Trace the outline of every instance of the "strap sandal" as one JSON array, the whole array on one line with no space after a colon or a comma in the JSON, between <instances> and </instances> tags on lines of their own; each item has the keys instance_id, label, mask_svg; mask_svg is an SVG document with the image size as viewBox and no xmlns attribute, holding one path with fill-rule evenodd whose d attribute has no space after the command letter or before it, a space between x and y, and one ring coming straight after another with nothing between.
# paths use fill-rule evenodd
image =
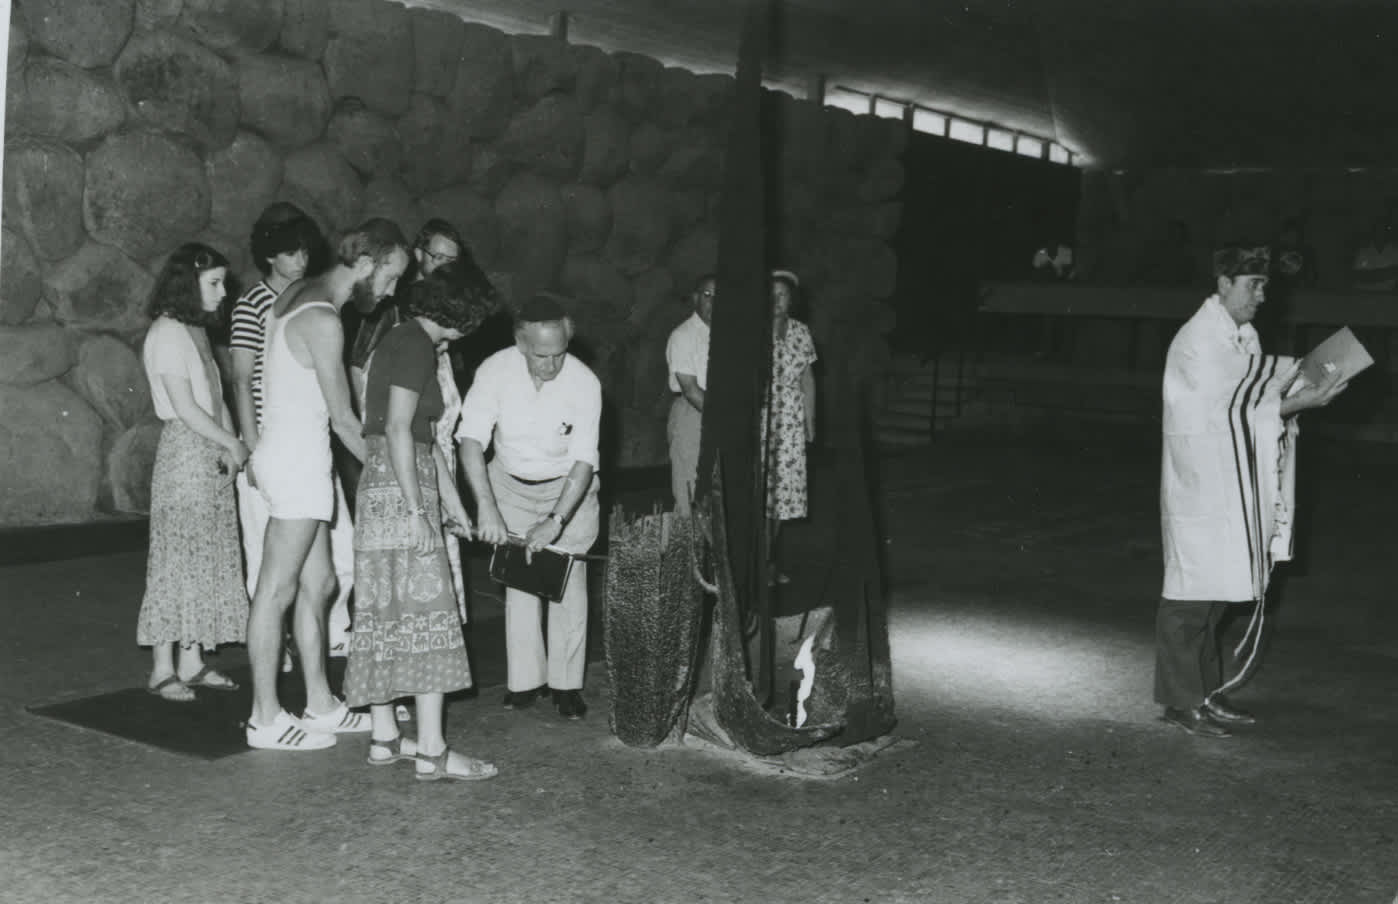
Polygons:
<instances>
[{"instance_id":1,"label":"strap sandal","mask_svg":"<svg viewBox=\"0 0 1398 904\"><path fill-rule=\"evenodd\" d=\"M388 740L371 739L369 755L367 757L367 763L372 766L378 766L387 765L406 760L417 760L418 756L414 754L406 754L402 752L403 735L399 734L395 738ZM375 751L381 751L380 756L375 756Z\"/></svg>"},{"instance_id":2,"label":"strap sandal","mask_svg":"<svg viewBox=\"0 0 1398 904\"><path fill-rule=\"evenodd\" d=\"M418 755L415 779L422 781L454 780L459 781L477 781L492 778L498 774L498 770L492 763L469 757L460 757L466 763L466 771L452 770L449 760L452 752L448 746L437 756Z\"/></svg>"},{"instance_id":3,"label":"strap sandal","mask_svg":"<svg viewBox=\"0 0 1398 904\"><path fill-rule=\"evenodd\" d=\"M181 703L190 703L195 701L196 696L193 690L175 675L172 674L153 685L146 685L147 692L168 702Z\"/></svg>"},{"instance_id":4,"label":"strap sandal","mask_svg":"<svg viewBox=\"0 0 1398 904\"><path fill-rule=\"evenodd\" d=\"M206 664L192 676L181 680L185 685L191 687L203 687L220 691L235 691L239 689L239 684L221 673L214 671L212 667Z\"/></svg>"},{"instance_id":5,"label":"strap sandal","mask_svg":"<svg viewBox=\"0 0 1398 904\"><path fill-rule=\"evenodd\" d=\"M258 749L289 751L307 751L324 749L335 745L337 740L334 734L311 730L299 720L282 710L274 719L270 725L260 726L249 720L245 725L246 739L249 746Z\"/></svg>"}]
</instances>

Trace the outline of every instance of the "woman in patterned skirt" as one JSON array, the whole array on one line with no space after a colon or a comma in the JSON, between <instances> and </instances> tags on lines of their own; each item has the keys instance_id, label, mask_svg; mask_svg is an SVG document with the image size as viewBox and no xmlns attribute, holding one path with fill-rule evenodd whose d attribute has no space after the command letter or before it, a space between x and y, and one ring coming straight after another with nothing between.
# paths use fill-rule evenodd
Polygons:
<instances>
[{"instance_id":1,"label":"woman in patterned skirt","mask_svg":"<svg viewBox=\"0 0 1398 904\"><path fill-rule=\"evenodd\" d=\"M203 663L203 649L244 641L249 604L243 581L241 551L233 480L250 453L234 431L205 328L218 322L225 294L226 258L205 245L190 242L173 252L156 281L148 310L153 319L143 346L143 359L156 413L163 422L152 478L147 584L137 623L137 643L153 647L153 666L147 688L172 703L194 701L196 687L235 691L237 684ZM173 653L179 647L178 665Z\"/></svg>"},{"instance_id":2,"label":"woman in patterned skirt","mask_svg":"<svg viewBox=\"0 0 1398 904\"><path fill-rule=\"evenodd\" d=\"M768 411L763 421L767 468L767 515L769 527L769 550L774 555L782 521L807 517L807 462L806 445L814 441L816 390L812 367L817 358L814 342L807 326L792 315L800 285L796 275L788 270L777 270L772 273L771 292L773 311L772 371L768 394ZM774 567L772 581L786 584L787 577Z\"/></svg>"},{"instance_id":3,"label":"woman in patterned skirt","mask_svg":"<svg viewBox=\"0 0 1398 904\"><path fill-rule=\"evenodd\" d=\"M434 425L445 413L437 373L436 345L458 339L480 319L455 273L444 267L411 286L405 312L408 318L390 330L376 347L364 394L366 456L358 488L355 544L356 602L353 632L344 686L349 707L369 705L374 728L367 762L374 766L413 759L418 780L474 780L490 778L498 772L492 764L449 750L443 731L444 694L472 684L444 541L444 528L469 538L471 524L449 475L449 465L435 440ZM394 714L394 700L408 695L415 699L417 739L403 737Z\"/></svg>"}]
</instances>

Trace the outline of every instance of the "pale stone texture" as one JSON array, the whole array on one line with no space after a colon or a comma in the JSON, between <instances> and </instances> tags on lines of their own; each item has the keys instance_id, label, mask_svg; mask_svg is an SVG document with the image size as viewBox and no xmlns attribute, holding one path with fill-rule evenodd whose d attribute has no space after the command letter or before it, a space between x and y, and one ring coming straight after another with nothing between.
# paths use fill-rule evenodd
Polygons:
<instances>
[{"instance_id":1,"label":"pale stone texture","mask_svg":"<svg viewBox=\"0 0 1398 904\"><path fill-rule=\"evenodd\" d=\"M299 204L298 198L309 202L309 208L323 213L325 225L332 230L346 229L358 224L363 205L363 190L358 176L332 143L321 142L291 153L286 159L280 196Z\"/></svg>"},{"instance_id":2,"label":"pale stone texture","mask_svg":"<svg viewBox=\"0 0 1398 904\"><path fill-rule=\"evenodd\" d=\"M578 171L582 157L584 130L582 114L576 102L566 97L553 95L544 98L533 106L519 113L512 119L496 146L502 155L522 166L564 179L571 179Z\"/></svg>"},{"instance_id":3,"label":"pale stone texture","mask_svg":"<svg viewBox=\"0 0 1398 904\"><path fill-rule=\"evenodd\" d=\"M564 201L570 249L579 252L595 251L604 246L611 229L611 209L605 193L594 185L570 184L561 188L561 196Z\"/></svg>"},{"instance_id":4,"label":"pale stone texture","mask_svg":"<svg viewBox=\"0 0 1398 904\"><path fill-rule=\"evenodd\" d=\"M210 197L202 160L190 147L166 135L152 132L132 132L111 136L88 156L83 197L84 221L92 237L122 249L133 258L144 259L163 253L204 228L210 217Z\"/></svg>"},{"instance_id":5,"label":"pale stone texture","mask_svg":"<svg viewBox=\"0 0 1398 904\"><path fill-rule=\"evenodd\" d=\"M94 513L102 467L101 455L102 419L72 390L57 380L30 386L0 385L0 459L7 463L0 471L0 498L5 500L3 520L8 525L88 520Z\"/></svg>"},{"instance_id":6,"label":"pale stone texture","mask_svg":"<svg viewBox=\"0 0 1398 904\"><path fill-rule=\"evenodd\" d=\"M76 359L76 346L73 333L56 324L32 324L19 326L0 326L0 385L32 385L55 379L71 369Z\"/></svg>"},{"instance_id":7,"label":"pale stone texture","mask_svg":"<svg viewBox=\"0 0 1398 904\"><path fill-rule=\"evenodd\" d=\"M269 55L252 55L237 60L242 125L258 132L283 149L290 149L306 145L320 137L330 116L332 107L330 93L321 67L313 62Z\"/></svg>"},{"instance_id":8,"label":"pale stone texture","mask_svg":"<svg viewBox=\"0 0 1398 904\"><path fill-rule=\"evenodd\" d=\"M537 174L523 172L511 178L494 202L499 220L500 268L511 274L513 295L517 303L526 300L537 292L553 285L567 251L567 224L558 184Z\"/></svg>"},{"instance_id":9,"label":"pale stone texture","mask_svg":"<svg viewBox=\"0 0 1398 904\"><path fill-rule=\"evenodd\" d=\"M116 77L140 118L151 126L189 135L208 148L223 148L235 138L239 119L239 92L237 75L232 67L213 51L181 35L166 30L136 34L122 51L114 67Z\"/></svg>"},{"instance_id":10,"label":"pale stone texture","mask_svg":"<svg viewBox=\"0 0 1398 904\"><path fill-rule=\"evenodd\" d=\"M358 97L369 107L393 117L408 111L414 88L413 26L406 7L380 0L340 0L334 5L330 19L331 37L321 58L332 97Z\"/></svg>"},{"instance_id":11,"label":"pale stone texture","mask_svg":"<svg viewBox=\"0 0 1398 904\"><path fill-rule=\"evenodd\" d=\"M634 275L645 271L658 262L671 237L668 196L660 183L641 177L629 176L609 188L607 194L612 213L612 230L605 247L605 255L618 265L623 273Z\"/></svg>"},{"instance_id":12,"label":"pale stone texture","mask_svg":"<svg viewBox=\"0 0 1398 904\"><path fill-rule=\"evenodd\" d=\"M281 29L283 16L283 0L184 0L179 22L203 44L220 51L237 49L245 51L263 51L277 41Z\"/></svg>"},{"instance_id":13,"label":"pale stone texture","mask_svg":"<svg viewBox=\"0 0 1398 904\"><path fill-rule=\"evenodd\" d=\"M57 57L84 68L91 68L111 64L132 31L134 20L134 0L17 0L31 44Z\"/></svg>"},{"instance_id":14,"label":"pale stone texture","mask_svg":"<svg viewBox=\"0 0 1398 904\"><path fill-rule=\"evenodd\" d=\"M25 236L36 255L43 260L59 259L74 252L84 242L83 209L84 164L81 157L67 145L47 140L19 139L6 143L4 166L4 222Z\"/></svg>"},{"instance_id":15,"label":"pale stone texture","mask_svg":"<svg viewBox=\"0 0 1398 904\"><path fill-rule=\"evenodd\" d=\"M584 149L579 181L606 187L626 172L629 164L630 127L625 120L608 106L591 111L584 119Z\"/></svg>"},{"instance_id":16,"label":"pale stone texture","mask_svg":"<svg viewBox=\"0 0 1398 904\"><path fill-rule=\"evenodd\" d=\"M46 294L52 303L57 321L79 328L130 330L139 328L148 323L144 309L153 285L153 276L119 249L90 240L75 254L49 267L45 274Z\"/></svg>"},{"instance_id":17,"label":"pale stone texture","mask_svg":"<svg viewBox=\"0 0 1398 904\"><path fill-rule=\"evenodd\" d=\"M723 163L723 153L719 148L709 143L700 131L687 129L678 134L664 163L659 167L658 174L662 180L679 188L693 188L717 191L720 186Z\"/></svg>"},{"instance_id":18,"label":"pale stone texture","mask_svg":"<svg viewBox=\"0 0 1398 904\"><path fill-rule=\"evenodd\" d=\"M655 59L631 52L620 52L612 55L617 67L617 87L615 104L619 112L636 121L644 120L652 114L659 99L659 85L664 66Z\"/></svg>"},{"instance_id":19,"label":"pale stone texture","mask_svg":"<svg viewBox=\"0 0 1398 904\"><path fill-rule=\"evenodd\" d=\"M484 197L495 198L516 171L516 166L502 155L493 145L475 145L471 150L471 168L469 184L472 189Z\"/></svg>"},{"instance_id":20,"label":"pale stone texture","mask_svg":"<svg viewBox=\"0 0 1398 904\"><path fill-rule=\"evenodd\" d=\"M562 292L576 301L580 313L586 314L598 320L607 321L623 318L629 313L633 302L633 290L631 282L611 261L598 254L568 254L564 262L559 279Z\"/></svg>"},{"instance_id":21,"label":"pale stone texture","mask_svg":"<svg viewBox=\"0 0 1398 904\"><path fill-rule=\"evenodd\" d=\"M572 91L578 75L580 58L571 52L569 43L546 35L513 35L511 39L515 80L518 94L527 101L535 101L556 92Z\"/></svg>"},{"instance_id":22,"label":"pale stone texture","mask_svg":"<svg viewBox=\"0 0 1398 904\"><path fill-rule=\"evenodd\" d=\"M92 335L79 346L76 365L68 374L68 381L106 421L122 429L154 415L149 385L141 360L130 346L109 335Z\"/></svg>"},{"instance_id":23,"label":"pale stone texture","mask_svg":"<svg viewBox=\"0 0 1398 904\"><path fill-rule=\"evenodd\" d=\"M443 11L412 7L409 12L413 35L415 70L414 87L416 92L444 98L449 96L454 85L465 36L464 24L459 17Z\"/></svg>"},{"instance_id":24,"label":"pale stone texture","mask_svg":"<svg viewBox=\"0 0 1398 904\"><path fill-rule=\"evenodd\" d=\"M208 154L204 164L210 192L210 229L233 236L241 236L245 244L253 224L266 206L274 201L283 176L283 159L267 141L252 132L240 131L228 147Z\"/></svg>"},{"instance_id":25,"label":"pale stone texture","mask_svg":"<svg viewBox=\"0 0 1398 904\"><path fill-rule=\"evenodd\" d=\"M673 307L677 311L682 309L686 314L691 310L687 305L689 287L677 285L673 275L667 267L658 266L636 276L632 282L633 306L627 317L634 327L643 328L657 310L668 310Z\"/></svg>"},{"instance_id":26,"label":"pale stone texture","mask_svg":"<svg viewBox=\"0 0 1398 904\"><path fill-rule=\"evenodd\" d=\"M134 26L137 31L147 31L167 28L177 23L183 6L183 0L136 0L134 12Z\"/></svg>"},{"instance_id":27,"label":"pale stone texture","mask_svg":"<svg viewBox=\"0 0 1398 904\"><path fill-rule=\"evenodd\" d=\"M651 122L643 122L635 127L630 135L627 153L628 164L631 172L646 175L654 175L669 156L674 143L673 135Z\"/></svg>"},{"instance_id":28,"label":"pale stone texture","mask_svg":"<svg viewBox=\"0 0 1398 904\"><path fill-rule=\"evenodd\" d=\"M455 80L447 99L452 115L460 117L467 134L475 138L493 139L499 135L508 124L514 110L512 59L508 35L495 29L472 23L463 23L461 55Z\"/></svg>"},{"instance_id":29,"label":"pale stone texture","mask_svg":"<svg viewBox=\"0 0 1398 904\"><path fill-rule=\"evenodd\" d=\"M27 58L29 41L27 30L20 19L12 15L9 22L7 61L7 73L11 78L16 73L23 69Z\"/></svg>"},{"instance_id":30,"label":"pale stone texture","mask_svg":"<svg viewBox=\"0 0 1398 904\"><path fill-rule=\"evenodd\" d=\"M500 243L500 227L498 217L491 203L474 192L467 186L456 186L423 196L420 200L420 207L426 216L443 218L452 224L462 236L476 260L484 268L489 269L497 262Z\"/></svg>"},{"instance_id":31,"label":"pale stone texture","mask_svg":"<svg viewBox=\"0 0 1398 904\"><path fill-rule=\"evenodd\" d=\"M277 42L280 48L296 56L313 61L320 60L329 38L329 10L330 0L285 0L280 33Z\"/></svg>"},{"instance_id":32,"label":"pale stone texture","mask_svg":"<svg viewBox=\"0 0 1398 904\"><path fill-rule=\"evenodd\" d=\"M157 420L148 420L123 431L112 445L107 457L105 472L105 483L110 495L112 508L116 513L148 514L150 506L150 491L155 459L163 423Z\"/></svg>"},{"instance_id":33,"label":"pale stone texture","mask_svg":"<svg viewBox=\"0 0 1398 904\"><path fill-rule=\"evenodd\" d=\"M472 169L472 152L469 133L463 121L452 113L443 101L426 94L414 94L408 112L397 121L396 130L402 150L400 172L405 184L419 195L467 180Z\"/></svg>"},{"instance_id":34,"label":"pale stone texture","mask_svg":"<svg viewBox=\"0 0 1398 904\"><path fill-rule=\"evenodd\" d=\"M575 95L583 108L588 111L610 103L614 99L618 76L618 67L612 57L598 47L587 45L569 45L569 53L576 60L577 72L575 87Z\"/></svg>"},{"instance_id":35,"label":"pale stone texture","mask_svg":"<svg viewBox=\"0 0 1398 904\"><path fill-rule=\"evenodd\" d=\"M5 226L0 232L0 324L21 324L31 316L42 294L42 275L38 261L23 236Z\"/></svg>"},{"instance_id":36,"label":"pale stone texture","mask_svg":"<svg viewBox=\"0 0 1398 904\"><path fill-rule=\"evenodd\" d=\"M402 181L394 177L384 176L371 180L364 188L362 216L366 219L373 217L383 217L396 223L410 239L414 235L426 218L413 194Z\"/></svg>"},{"instance_id":37,"label":"pale stone texture","mask_svg":"<svg viewBox=\"0 0 1398 904\"><path fill-rule=\"evenodd\" d=\"M339 101L327 127L327 136L339 149L345 160L365 177L381 174L395 174L401 165L402 149L393 121L369 109L358 98L344 98Z\"/></svg>"},{"instance_id":38,"label":"pale stone texture","mask_svg":"<svg viewBox=\"0 0 1398 904\"><path fill-rule=\"evenodd\" d=\"M716 271L718 242L716 230L710 225L704 225L687 233L675 242L668 255L667 265L673 274L680 291L686 291L700 276Z\"/></svg>"},{"instance_id":39,"label":"pale stone texture","mask_svg":"<svg viewBox=\"0 0 1398 904\"><path fill-rule=\"evenodd\" d=\"M72 143L82 143L104 135L120 127L126 118L126 102L118 88L105 74L92 72L59 60L45 58L31 60L23 72L23 101L20 110L7 110L7 115L17 116L25 133Z\"/></svg>"}]
</instances>

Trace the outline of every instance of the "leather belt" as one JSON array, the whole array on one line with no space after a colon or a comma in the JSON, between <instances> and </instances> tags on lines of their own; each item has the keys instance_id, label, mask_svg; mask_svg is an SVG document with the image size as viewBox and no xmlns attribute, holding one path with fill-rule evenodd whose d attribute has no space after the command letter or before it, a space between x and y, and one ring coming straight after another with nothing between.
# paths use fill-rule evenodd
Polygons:
<instances>
[{"instance_id":1,"label":"leather belt","mask_svg":"<svg viewBox=\"0 0 1398 904\"><path fill-rule=\"evenodd\" d=\"M516 481L528 485L539 485L563 479L565 475L561 475L554 477L539 479L527 479L511 474L509 476Z\"/></svg>"}]
</instances>

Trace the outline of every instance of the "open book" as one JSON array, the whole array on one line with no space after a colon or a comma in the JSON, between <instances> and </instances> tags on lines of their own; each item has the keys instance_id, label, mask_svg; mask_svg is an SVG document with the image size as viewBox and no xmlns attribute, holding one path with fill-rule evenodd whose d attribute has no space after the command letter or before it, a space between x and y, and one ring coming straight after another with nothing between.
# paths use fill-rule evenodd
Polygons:
<instances>
[{"instance_id":1,"label":"open book","mask_svg":"<svg viewBox=\"0 0 1398 904\"><path fill-rule=\"evenodd\" d=\"M1348 327L1343 327L1318 345L1302 359L1297 380L1289 391L1294 392L1304 385L1316 386L1324 382L1335 372L1340 372L1340 382L1348 381L1374 363L1373 359Z\"/></svg>"}]
</instances>

